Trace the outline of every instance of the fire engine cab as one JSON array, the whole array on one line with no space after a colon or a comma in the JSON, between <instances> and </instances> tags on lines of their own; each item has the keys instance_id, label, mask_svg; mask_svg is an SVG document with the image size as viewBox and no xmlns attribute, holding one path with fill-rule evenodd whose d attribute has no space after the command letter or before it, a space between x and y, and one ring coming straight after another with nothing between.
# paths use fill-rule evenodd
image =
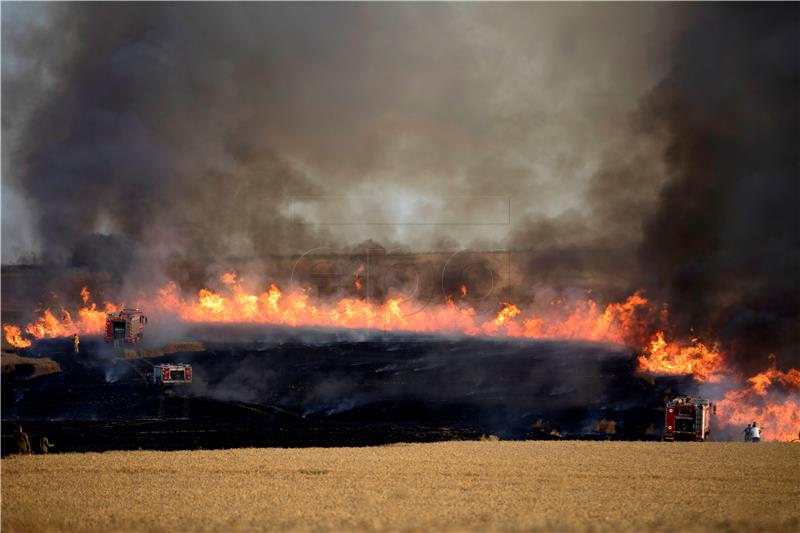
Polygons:
<instances>
[{"instance_id":1,"label":"fire engine cab","mask_svg":"<svg viewBox=\"0 0 800 533\"><path fill-rule=\"evenodd\" d=\"M121 343L135 344L141 342L143 337L144 326L147 322L147 318L140 309L135 309L127 308L115 313L108 313L106 321L106 328L105 341L117 345Z\"/></svg>"},{"instance_id":2,"label":"fire engine cab","mask_svg":"<svg viewBox=\"0 0 800 533\"><path fill-rule=\"evenodd\" d=\"M192 369L191 365L179 363L177 364L163 363L154 365L152 375L154 384L158 385L192 383Z\"/></svg>"},{"instance_id":3,"label":"fire engine cab","mask_svg":"<svg viewBox=\"0 0 800 533\"><path fill-rule=\"evenodd\" d=\"M708 399L679 396L667 402L666 406L664 436L664 441L685 440L692 440L700 442L707 440L710 434L711 413L716 409Z\"/></svg>"}]
</instances>

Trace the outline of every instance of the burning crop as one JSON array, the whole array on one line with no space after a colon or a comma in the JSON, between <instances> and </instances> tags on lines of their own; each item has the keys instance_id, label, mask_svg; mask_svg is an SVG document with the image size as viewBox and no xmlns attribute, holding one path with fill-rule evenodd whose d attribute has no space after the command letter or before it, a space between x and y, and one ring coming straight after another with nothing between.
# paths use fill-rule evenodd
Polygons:
<instances>
[{"instance_id":1,"label":"burning crop","mask_svg":"<svg viewBox=\"0 0 800 533\"><path fill-rule=\"evenodd\" d=\"M576 302L572 308L563 302L550 306L546 313L525 312L512 302L503 302L495 313L482 313L464 301L456 303L449 297L446 305L434 303L427 304L398 297L390 297L379 304L364 298L344 297L330 301L313 298L306 289L281 290L274 282L264 291L249 292L234 272L221 275L218 289L202 288L194 295L184 295L172 281L160 289L153 296L134 303L147 309L151 315L177 316L183 322L255 323L342 328L384 329L391 331L431 332L547 339L559 338L610 342L630 345L634 337L642 334L635 322L637 312L647 314L651 308L647 300L637 292L621 304L611 304L602 309L593 301ZM73 311L60 306L54 308L46 307L37 311L37 317L26 326L24 335L17 326L6 326L6 341L21 348L22 341L71 335L72 333L95 334L101 333L106 314L122 308L123 304L105 303L99 306L92 300L88 288L81 290L82 305Z\"/></svg>"},{"instance_id":2,"label":"burning crop","mask_svg":"<svg viewBox=\"0 0 800 533\"><path fill-rule=\"evenodd\" d=\"M38 310L36 318L25 327L25 334L22 333L21 328L11 325L4 325L5 340L12 346L19 348L24 348L31 345L30 339L57 338L71 335L75 333L86 334L100 334L103 330L107 314L116 311L118 307L110 303L104 303L102 310L97 308L97 304L91 301L91 295L87 287L83 287L80 294L83 305L73 312L61 306L54 308L47 307Z\"/></svg>"},{"instance_id":3,"label":"burning crop","mask_svg":"<svg viewBox=\"0 0 800 533\"><path fill-rule=\"evenodd\" d=\"M3 328L6 341L12 346L18 348L25 348L30 347L32 343L31 340L27 339L22 336L22 332L19 327L12 325L5 325Z\"/></svg>"},{"instance_id":4,"label":"burning crop","mask_svg":"<svg viewBox=\"0 0 800 533\"><path fill-rule=\"evenodd\" d=\"M649 343L643 354L638 357L639 366L644 371L656 374L681 375L691 375L698 381L716 382L720 380L722 375L725 371L724 361L717 344L707 346L696 338L692 338L687 345L666 341L664 332L658 331Z\"/></svg>"},{"instance_id":5,"label":"burning crop","mask_svg":"<svg viewBox=\"0 0 800 533\"><path fill-rule=\"evenodd\" d=\"M172 281L136 305L146 308L151 316L176 317L186 323L249 323L355 329L365 329L538 339L569 339L625 344L636 352L640 372L658 375L687 375L702 383L719 383L733 375L718 343L701 341L693 336L683 341L667 335L664 328L669 328L667 309L653 304L639 291L623 301L602 306L590 298L569 304L563 299L552 300L545 310L526 310L511 302L503 302L494 314L481 313L462 298L457 304L450 296L444 305L433 303L426 305L399 297L389 297L380 302L350 296L329 300L312 296L309 290L300 288L283 291L274 282L263 291L249 291L243 279L234 271L222 275L216 288L203 288L193 295L183 294ZM800 372L795 369L784 372L776 368L773 359L773 367L744 381L744 388L727 387L718 403L721 425L734 427L757 420L767 428L766 439L787 440L795 437L800 426L799 411ZM106 314L122 308L121 303L94 303L87 286L80 293L81 306L73 310L59 307L39 309L36 318L23 329L11 324L3 326L7 343L19 348L28 348L33 340L68 336L74 333L99 334L103 331Z\"/></svg>"},{"instance_id":6,"label":"burning crop","mask_svg":"<svg viewBox=\"0 0 800 533\"><path fill-rule=\"evenodd\" d=\"M773 440L791 441L800 438L798 434L800 426L800 370L792 369L784 372L777 368L776 359L773 354L771 368L747 379L741 388L727 391L718 403L718 415L723 424L741 427L755 421L766 430Z\"/></svg>"}]
</instances>

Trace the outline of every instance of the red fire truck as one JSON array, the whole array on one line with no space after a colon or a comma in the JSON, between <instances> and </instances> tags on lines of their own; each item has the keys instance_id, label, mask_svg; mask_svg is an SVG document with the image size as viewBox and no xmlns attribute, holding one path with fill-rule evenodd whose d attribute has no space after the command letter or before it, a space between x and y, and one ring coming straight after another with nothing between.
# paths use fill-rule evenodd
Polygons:
<instances>
[{"instance_id":1,"label":"red fire truck","mask_svg":"<svg viewBox=\"0 0 800 533\"><path fill-rule=\"evenodd\" d=\"M122 343L135 344L141 342L143 337L144 326L147 322L147 318L140 309L135 309L127 308L115 313L111 313L107 314L105 341L117 345Z\"/></svg>"},{"instance_id":2,"label":"red fire truck","mask_svg":"<svg viewBox=\"0 0 800 533\"><path fill-rule=\"evenodd\" d=\"M667 402L666 406L664 436L664 441L685 440L691 440L701 442L709 439L710 431L711 414L715 411L715 407L708 399L679 396Z\"/></svg>"},{"instance_id":3,"label":"red fire truck","mask_svg":"<svg viewBox=\"0 0 800 533\"><path fill-rule=\"evenodd\" d=\"M153 384L160 385L190 383L192 382L192 369L191 365L179 363L175 364L165 363L154 365L152 374Z\"/></svg>"}]
</instances>

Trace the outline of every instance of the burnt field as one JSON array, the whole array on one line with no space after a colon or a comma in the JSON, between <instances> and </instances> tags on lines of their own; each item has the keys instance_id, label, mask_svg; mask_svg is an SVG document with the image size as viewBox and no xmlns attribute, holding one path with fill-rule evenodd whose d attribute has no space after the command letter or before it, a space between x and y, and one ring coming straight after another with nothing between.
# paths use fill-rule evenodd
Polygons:
<instances>
[{"instance_id":1,"label":"burnt field","mask_svg":"<svg viewBox=\"0 0 800 533\"><path fill-rule=\"evenodd\" d=\"M116 352L98 338L84 338L79 355L73 354L70 339L41 341L21 354L30 357L50 357L62 367L59 373L30 377L16 373L3 375L3 453L13 449L10 432L21 422L33 439L46 434L60 451L96 451L116 449L200 449L258 446L358 446L404 441L420 442L474 438L492 434L504 439L659 439L664 395L690 386L685 381L644 379L636 374L633 354L619 346L565 341L524 341L441 337L353 331L330 331L248 326L201 326L184 332L198 341L196 349L152 357L158 351ZM154 386L147 381L153 363L176 362L192 364L194 377L192 385Z\"/></svg>"}]
</instances>

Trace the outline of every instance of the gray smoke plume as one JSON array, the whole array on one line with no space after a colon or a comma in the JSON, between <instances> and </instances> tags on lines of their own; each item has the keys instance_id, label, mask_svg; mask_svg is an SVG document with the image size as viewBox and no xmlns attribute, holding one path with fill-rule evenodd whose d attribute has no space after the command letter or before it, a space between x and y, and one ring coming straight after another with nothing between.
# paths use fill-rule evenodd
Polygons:
<instances>
[{"instance_id":1,"label":"gray smoke plume","mask_svg":"<svg viewBox=\"0 0 800 533\"><path fill-rule=\"evenodd\" d=\"M7 162L6 183L26 205L43 255L65 259L88 233L119 234L151 255L202 258L264 256L303 252L315 246L348 246L372 237L384 244L411 244L415 250L436 250L443 241L494 246L505 239L510 227L492 223L578 211L580 195L609 140L625 136L626 116L638 96L653 86L666 67L660 60L669 38L647 35L656 24L675 25L671 11L661 6L286 4L4 5L3 34L4 158ZM496 198L512 198L511 213L494 212L489 204ZM375 223L366 225L327 226L335 214L337 220ZM20 233L14 220L4 223L13 243ZM633 51L628 42L644 43L648 46Z\"/></svg>"}]
</instances>

